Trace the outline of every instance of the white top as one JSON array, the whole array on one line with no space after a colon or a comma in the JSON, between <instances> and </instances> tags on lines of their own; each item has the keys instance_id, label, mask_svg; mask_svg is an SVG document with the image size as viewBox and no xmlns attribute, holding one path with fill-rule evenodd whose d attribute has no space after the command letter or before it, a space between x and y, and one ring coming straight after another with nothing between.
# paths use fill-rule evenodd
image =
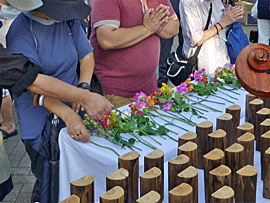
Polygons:
<instances>
[{"instance_id":1,"label":"white top","mask_svg":"<svg viewBox=\"0 0 270 203\"><path fill-rule=\"evenodd\" d=\"M203 35L203 31L205 27L207 20L211 1L205 0L181 0L179 5L179 9L183 36L184 40L183 51L186 57L190 57L195 53L196 49L196 43L202 39ZM215 36L208 40L203 44L198 57L198 64L199 70L205 68L207 74L213 73L218 67L223 66L230 63L227 48L225 42L225 30L219 31L219 35L215 35ZM212 15L208 29L212 27L218 22L222 19L224 7L221 0L212 0L213 4Z\"/></svg>"}]
</instances>

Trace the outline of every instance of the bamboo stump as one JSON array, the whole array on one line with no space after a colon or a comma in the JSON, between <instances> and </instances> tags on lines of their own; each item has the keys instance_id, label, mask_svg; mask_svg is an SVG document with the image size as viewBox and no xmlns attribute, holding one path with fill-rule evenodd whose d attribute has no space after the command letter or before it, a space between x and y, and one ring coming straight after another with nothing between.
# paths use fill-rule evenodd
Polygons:
<instances>
[{"instance_id":1,"label":"bamboo stump","mask_svg":"<svg viewBox=\"0 0 270 203\"><path fill-rule=\"evenodd\" d=\"M151 190L153 191L151 191L143 196L135 202L140 203L160 203L162 202L160 194L155 191Z\"/></svg>"},{"instance_id":2,"label":"bamboo stump","mask_svg":"<svg viewBox=\"0 0 270 203\"><path fill-rule=\"evenodd\" d=\"M144 170L145 172L154 167L156 167L160 169L162 173L162 188L164 188L164 152L158 149L155 150L144 157ZM161 200L163 200L163 193L165 192L162 192L161 196Z\"/></svg>"},{"instance_id":3,"label":"bamboo stump","mask_svg":"<svg viewBox=\"0 0 270 203\"><path fill-rule=\"evenodd\" d=\"M240 121L241 108L240 106L235 104L236 105L232 105L226 108L226 113L227 113L231 114L233 118L232 119L232 125L230 126L232 130L232 135L229 139L229 143L227 143L227 146L229 146L235 143L237 138L236 136L237 130L238 125L239 127Z\"/></svg>"},{"instance_id":4,"label":"bamboo stump","mask_svg":"<svg viewBox=\"0 0 270 203\"><path fill-rule=\"evenodd\" d=\"M174 188L169 191L169 203L193 203L193 189L190 185L186 183L183 183L178 186Z\"/></svg>"},{"instance_id":5,"label":"bamboo stump","mask_svg":"<svg viewBox=\"0 0 270 203\"><path fill-rule=\"evenodd\" d=\"M251 122L249 120L250 118L248 110L249 108L249 103L253 100L257 98L258 98L258 97L249 93L246 95L246 99L245 112L245 122Z\"/></svg>"},{"instance_id":6,"label":"bamboo stump","mask_svg":"<svg viewBox=\"0 0 270 203\"><path fill-rule=\"evenodd\" d=\"M270 108L270 98L259 98L262 99L264 102L264 107L269 108Z\"/></svg>"},{"instance_id":7,"label":"bamboo stump","mask_svg":"<svg viewBox=\"0 0 270 203\"><path fill-rule=\"evenodd\" d=\"M222 187L226 185L231 187L231 170L228 166L222 165L221 165L216 168L210 171L209 172L209 189L208 187L209 197L207 198L211 198L211 196L210 195L214 193L216 191Z\"/></svg>"},{"instance_id":8,"label":"bamboo stump","mask_svg":"<svg viewBox=\"0 0 270 203\"><path fill-rule=\"evenodd\" d=\"M140 176L140 196L143 196L152 190L157 192L161 195L161 199L163 197L163 193L164 189L162 183L162 173L160 169L156 167L153 167Z\"/></svg>"},{"instance_id":9,"label":"bamboo stump","mask_svg":"<svg viewBox=\"0 0 270 203\"><path fill-rule=\"evenodd\" d=\"M270 147L265 151L264 156L264 162L265 174L263 182L263 197L269 199L270 199Z\"/></svg>"},{"instance_id":10,"label":"bamboo stump","mask_svg":"<svg viewBox=\"0 0 270 203\"><path fill-rule=\"evenodd\" d=\"M236 141L238 137L239 139L239 137L247 132L249 132L253 134L254 134L254 125L250 123L246 122L240 126L237 127L237 134Z\"/></svg>"},{"instance_id":11,"label":"bamboo stump","mask_svg":"<svg viewBox=\"0 0 270 203\"><path fill-rule=\"evenodd\" d=\"M208 152L216 148L220 149L224 151L226 147L226 135L227 135L225 131L221 129L218 129L218 130L212 133L208 134Z\"/></svg>"},{"instance_id":12,"label":"bamboo stump","mask_svg":"<svg viewBox=\"0 0 270 203\"><path fill-rule=\"evenodd\" d=\"M197 141L197 134L191 131L188 131L188 132L184 134L178 138L178 147L190 141L194 142L195 144Z\"/></svg>"},{"instance_id":13,"label":"bamboo stump","mask_svg":"<svg viewBox=\"0 0 270 203\"><path fill-rule=\"evenodd\" d=\"M129 173L126 169L122 168L121 168L116 171L112 173L106 177L106 191L107 191L115 187L116 186L120 186L124 191L124 202L127 202L128 200L128 181Z\"/></svg>"},{"instance_id":14,"label":"bamboo stump","mask_svg":"<svg viewBox=\"0 0 270 203\"><path fill-rule=\"evenodd\" d=\"M188 183L193 189L193 202L196 203L198 202L198 171L195 167L191 166L180 172L177 176L177 184L179 185L183 183Z\"/></svg>"},{"instance_id":15,"label":"bamboo stump","mask_svg":"<svg viewBox=\"0 0 270 203\"><path fill-rule=\"evenodd\" d=\"M124 203L124 191L121 187L117 186L115 186L115 187L111 189L104 194L100 196L100 203Z\"/></svg>"},{"instance_id":16,"label":"bamboo stump","mask_svg":"<svg viewBox=\"0 0 270 203\"><path fill-rule=\"evenodd\" d=\"M182 154L177 157L173 159L168 162L168 172L169 178L168 176L169 191L178 185L176 183L177 178L177 174L184 170L185 169L190 166L190 160L188 156L184 154Z\"/></svg>"},{"instance_id":17,"label":"bamboo stump","mask_svg":"<svg viewBox=\"0 0 270 203\"><path fill-rule=\"evenodd\" d=\"M253 100L249 103L248 114L250 118L249 119L249 123L253 124L254 126L254 133L256 132L259 127L260 126L256 126L256 120L257 116L256 118L256 113L264 107L264 103L263 100L259 99L255 99Z\"/></svg>"},{"instance_id":18,"label":"bamboo stump","mask_svg":"<svg viewBox=\"0 0 270 203\"><path fill-rule=\"evenodd\" d=\"M230 146L231 145L233 141L231 140L234 140L233 137L234 136L236 135L232 133L234 132L232 127L233 123L232 124L233 119L233 116L231 114L227 113L224 114L218 117L216 122L217 124L216 130L220 129L224 130L226 133L226 147Z\"/></svg>"},{"instance_id":19,"label":"bamboo stump","mask_svg":"<svg viewBox=\"0 0 270 203\"><path fill-rule=\"evenodd\" d=\"M261 141L261 136L265 133L270 130L270 119L268 118L269 119L265 119L260 125L260 135L258 141L258 143L257 142L256 145L256 150L258 147L259 152L260 150L261 143L260 139ZM258 145L258 146L257 148L257 143Z\"/></svg>"},{"instance_id":20,"label":"bamboo stump","mask_svg":"<svg viewBox=\"0 0 270 203\"><path fill-rule=\"evenodd\" d=\"M209 171L210 171L215 168L225 163L225 155L223 151L217 148L214 149L208 153L204 155L204 173L205 191L205 201L208 202L210 201L210 198L212 193L213 192L209 193L209 186L210 188L209 181Z\"/></svg>"},{"instance_id":21,"label":"bamboo stump","mask_svg":"<svg viewBox=\"0 0 270 203\"><path fill-rule=\"evenodd\" d=\"M264 180L265 175L267 171L264 164L264 160L265 152L270 146L270 131L267 131L267 132L261 135L261 175L262 173L261 179Z\"/></svg>"},{"instance_id":22,"label":"bamboo stump","mask_svg":"<svg viewBox=\"0 0 270 203\"><path fill-rule=\"evenodd\" d=\"M122 168L126 169L129 173L128 182L128 202L135 202L138 198L138 187L139 169L139 153L135 151L132 151L119 157L118 158L118 168Z\"/></svg>"},{"instance_id":23,"label":"bamboo stump","mask_svg":"<svg viewBox=\"0 0 270 203\"><path fill-rule=\"evenodd\" d=\"M259 151L260 151L260 147L259 142L261 134L260 129L260 125L265 119L270 118L270 109L268 108L263 108L257 112L256 113L256 130L254 132L255 137L256 141L256 150Z\"/></svg>"},{"instance_id":24,"label":"bamboo stump","mask_svg":"<svg viewBox=\"0 0 270 203\"><path fill-rule=\"evenodd\" d=\"M250 165L247 165L245 166L236 172L237 174L237 186L235 192L235 203L247 203L245 202L251 203L255 203L256 201L256 192L257 176L257 172L258 172L256 168Z\"/></svg>"},{"instance_id":25,"label":"bamboo stump","mask_svg":"<svg viewBox=\"0 0 270 203\"><path fill-rule=\"evenodd\" d=\"M70 197L58 203L80 203L80 198L79 197L75 195L71 195Z\"/></svg>"},{"instance_id":26,"label":"bamboo stump","mask_svg":"<svg viewBox=\"0 0 270 203\"><path fill-rule=\"evenodd\" d=\"M86 176L81 178L70 183L71 193L71 195L75 195L79 197L81 202L85 202L94 203L94 178L92 175L88 175Z\"/></svg>"},{"instance_id":27,"label":"bamboo stump","mask_svg":"<svg viewBox=\"0 0 270 203\"><path fill-rule=\"evenodd\" d=\"M197 166L197 144L193 142L188 142L184 144L179 147L178 148L178 155L183 154L187 155L188 156L190 160L190 164L195 167Z\"/></svg>"},{"instance_id":28,"label":"bamboo stump","mask_svg":"<svg viewBox=\"0 0 270 203\"><path fill-rule=\"evenodd\" d=\"M225 162L227 166L231 169L232 177L232 187L235 191L236 185L236 171L243 167L245 165L242 163L246 163L246 161L244 161L245 156L244 155L244 147L240 144L236 143L232 145L225 150Z\"/></svg>"},{"instance_id":29,"label":"bamboo stump","mask_svg":"<svg viewBox=\"0 0 270 203\"><path fill-rule=\"evenodd\" d=\"M213 131L213 126L212 122L208 121L204 121L196 126L197 142L198 146L197 155L197 168L202 169L203 169L203 155L207 153L208 145L207 140L208 134L212 133Z\"/></svg>"},{"instance_id":30,"label":"bamboo stump","mask_svg":"<svg viewBox=\"0 0 270 203\"><path fill-rule=\"evenodd\" d=\"M211 195L211 203L233 203L234 194L234 190L230 187L228 186L224 186Z\"/></svg>"},{"instance_id":31,"label":"bamboo stump","mask_svg":"<svg viewBox=\"0 0 270 203\"><path fill-rule=\"evenodd\" d=\"M246 161L246 163L243 162L244 165L254 165L254 144L255 136L251 133L248 132L244 134L237 139L237 143L241 144L244 148L244 155L245 157L243 161Z\"/></svg>"}]
</instances>

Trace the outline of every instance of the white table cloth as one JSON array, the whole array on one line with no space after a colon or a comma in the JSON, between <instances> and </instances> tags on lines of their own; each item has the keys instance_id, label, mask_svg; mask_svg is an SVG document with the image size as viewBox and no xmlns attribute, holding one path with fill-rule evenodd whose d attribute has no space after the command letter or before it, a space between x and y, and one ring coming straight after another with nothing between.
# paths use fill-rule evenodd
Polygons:
<instances>
[{"instance_id":1,"label":"white table cloth","mask_svg":"<svg viewBox=\"0 0 270 203\"><path fill-rule=\"evenodd\" d=\"M73 140L68 133L66 128L61 130L59 139L60 155L60 172L59 170L60 183L59 200L62 201L70 196L70 182L78 179L90 174L94 176L95 180L95 202L99 202L99 196L106 192L106 176L118 170L118 158L116 154L109 150L98 147L90 143L84 143ZM165 163L164 168L165 175L164 202L168 202L168 161L176 157L177 155L177 151L178 143L168 138L164 139L157 136L152 136L157 140L163 144L159 145L149 138L144 136L143 138L164 152L164 159ZM216 127L216 118L225 113L225 109L232 104L216 97L211 96L209 99L225 103L225 105L203 102L207 105L222 111L223 112L216 112L210 111L204 114L208 121L213 123L214 132ZM240 124L244 124L245 106L245 100L247 92L242 90L237 91L240 95L233 94L223 90L223 92L229 93L230 95L238 98L238 100L234 100L219 92L218 95L228 99L241 106L241 120ZM262 190L263 184L260 177L260 153L255 150L255 166L258 170L257 197L257 202L265 203L270 201L266 199L262 198ZM122 155L131 151L129 148L125 150L118 146L113 144L107 140L92 135L91 140L101 145L105 145L112 148ZM144 173L143 162L144 164L144 156L154 150L140 143L136 143L135 146L143 150L141 151L135 150L140 153L139 164L139 173L140 175ZM204 183L203 170L199 170L199 203L204 202ZM170 125L165 126L179 134L170 133L170 135L176 139L187 132L171 125ZM190 126L187 124L173 120L175 124L194 132L196 131L195 127ZM198 124L206 120L204 119L193 116L192 120ZM163 124L165 122L158 118L154 118L158 123ZM191 113L186 111L183 115L190 117ZM121 110L125 110L129 108L126 106L119 109ZM124 135L127 137L132 137L129 135ZM160 113L166 114L164 111Z\"/></svg>"}]
</instances>

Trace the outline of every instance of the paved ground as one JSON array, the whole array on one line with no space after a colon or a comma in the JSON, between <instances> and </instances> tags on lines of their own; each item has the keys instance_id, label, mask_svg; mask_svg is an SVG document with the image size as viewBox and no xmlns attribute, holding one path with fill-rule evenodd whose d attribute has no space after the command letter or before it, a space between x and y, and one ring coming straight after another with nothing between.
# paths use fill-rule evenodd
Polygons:
<instances>
[{"instance_id":1,"label":"paved ground","mask_svg":"<svg viewBox=\"0 0 270 203\"><path fill-rule=\"evenodd\" d=\"M12 169L12 176L14 185L14 189L7 195L3 202L4 203L29 203L34 182L35 182L35 178L31 172L30 165L30 161L28 155L27 155L23 144L20 139L20 134L16 136L5 140L6 153L8 154L9 159ZM249 36L249 31L253 29L257 29L256 26L246 26L242 26L247 35ZM19 131L19 127L18 122L15 110L14 111L14 121ZM175 50L177 46L176 40L172 49Z\"/></svg>"}]
</instances>

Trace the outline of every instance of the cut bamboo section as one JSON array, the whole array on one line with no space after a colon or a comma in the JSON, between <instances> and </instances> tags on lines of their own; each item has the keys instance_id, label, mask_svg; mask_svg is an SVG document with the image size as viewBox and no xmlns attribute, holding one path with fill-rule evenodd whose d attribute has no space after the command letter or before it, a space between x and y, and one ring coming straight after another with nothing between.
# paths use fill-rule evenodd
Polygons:
<instances>
[{"instance_id":1,"label":"cut bamboo section","mask_svg":"<svg viewBox=\"0 0 270 203\"><path fill-rule=\"evenodd\" d=\"M173 159L168 162L168 176L169 191L175 187L177 186L176 179L177 181L177 174L184 170L185 169L190 166L190 160L188 156L184 154L182 154L177 157Z\"/></svg>"},{"instance_id":2,"label":"cut bamboo section","mask_svg":"<svg viewBox=\"0 0 270 203\"><path fill-rule=\"evenodd\" d=\"M255 136L251 133L248 132L244 134L237 139L237 143L241 144L244 148L244 155L245 157L243 161L246 161L246 163L243 162L244 165L254 165L254 144Z\"/></svg>"},{"instance_id":3,"label":"cut bamboo section","mask_svg":"<svg viewBox=\"0 0 270 203\"><path fill-rule=\"evenodd\" d=\"M120 186L124 191L124 202L127 202L128 200L128 181L129 173L126 169L122 168L121 168L116 171L112 173L106 177L106 191L107 191L115 187L116 186Z\"/></svg>"},{"instance_id":4,"label":"cut bamboo section","mask_svg":"<svg viewBox=\"0 0 270 203\"><path fill-rule=\"evenodd\" d=\"M100 197L100 203L124 203L124 190L120 187L119 186L115 186L115 187L111 189L102 195Z\"/></svg>"},{"instance_id":5,"label":"cut bamboo section","mask_svg":"<svg viewBox=\"0 0 270 203\"><path fill-rule=\"evenodd\" d=\"M238 138L247 132L249 132L253 134L254 134L254 125L250 123L246 122L240 126L237 127L237 134L236 141L237 139Z\"/></svg>"},{"instance_id":6,"label":"cut bamboo section","mask_svg":"<svg viewBox=\"0 0 270 203\"><path fill-rule=\"evenodd\" d=\"M235 192L235 203L242 203L246 202L251 203L255 203L256 201L256 192L257 178L257 174L258 172L256 168L250 165L247 165L245 166L236 172L237 176L237 186Z\"/></svg>"},{"instance_id":7,"label":"cut bamboo section","mask_svg":"<svg viewBox=\"0 0 270 203\"><path fill-rule=\"evenodd\" d=\"M218 130L212 133L208 134L208 152L216 148L220 149L224 151L226 147L226 135L227 135L225 131L221 129L218 129Z\"/></svg>"},{"instance_id":8,"label":"cut bamboo section","mask_svg":"<svg viewBox=\"0 0 270 203\"><path fill-rule=\"evenodd\" d=\"M268 108L263 108L257 112L256 113L256 130L254 130L254 133L256 141L256 150L259 151L260 151L260 148L259 143L261 142L259 142L261 134L260 129L260 125L265 119L270 118L270 109Z\"/></svg>"},{"instance_id":9,"label":"cut bamboo section","mask_svg":"<svg viewBox=\"0 0 270 203\"><path fill-rule=\"evenodd\" d=\"M233 136L235 136L234 131L232 127L233 123L232 124L233 118L233 116L231 114L227 113L224 114L218 117L216 122L217 124L216 128L217 130L220 129L224 130L226 133L226 147L230 146L230 145L234 143L232 143L234 139Z\"/></svg>"},{"instance_id":10,"label":"cut bamboo section","mask_svg":"<svg viewBox=\"0 0 270 203\"><path fill-rule=\"evenodd\" d=\"M259 151L261 151L260 148L261 143L260 139L261 141L261 136L265 133L270 130L270 119L268 118L269 119L265 119L260 125L260 135L258 141L258 143L257 142L256 145L256 149L258 148L258 152ZM258 145L258 146L257 148L257 143Z\"/></svg>"},{"instance_id":11,"label":"cut bamboo section","mask_svg":"<svg viewBox=\"0 0 270 203\"><path fill-rule=\"evenodd\" d=\"M261 147L260 145L261 151L261 172L262 176L261 174L261 179L264 180L265 175L267 171L264 164L264 158L265 152L270 146L270 131L267 131L267 132L261 135Z\"/></svg>"},{"instance_id":12,"label":"cut bamboo section","mask_svg":"<svg viewBox=\"0 0 270 203\"><path fill-rule=\"evenodd\" d=\"M264 107L269 108L270 108L270 98L259 98L262 99L264 102Z\"/></svg>"},{"instance_id":13,"label":"cut bamboo section","mask_svg":"<svg viewBox=\"0 0 270 203\"><path fill-rule=\"evenodd\" d=\"M242 163L246 163L244 153L244 147L240 144L236 143L232 145L225 150L225 162L227 166L231 169L232 177L232 187L235 191L236 185L236 171L243 167L245 165Z\"/></svg>"},{"instance_id":14,"label":"cut bamboo section","mask_svg":"<svg viewBox=\"0 0 270 203\"><path fill-rule=\"evenodd\" d=\"M79 197L75 195L71 195L70 197L58 203L80 203L80 198Z\"/></svg>"},{"instance_id":15,"label":"cut bamboo section","mask_svg":"<svg viewBox=\"0 0 270 203\"><path fill-rule=\"evenodd\" d=\"M183 183L169 191L169 203L193 203L193 189L190 185L186 183Z\"/></svg>"},{"instance_id":16,"label":"cut bamboo section","mask_svg":"<svg viewBox=\"0 0 270 203\"><path fill-rule=\"evenodd\" d=\"M222 187L226 185L231 187L231 170L228 166L222 165L221 165L216 168L210 171L209 172L209 189L208 187L209 197L207 198L211 198L211 194L212 194L216 191Z\"/></svg>"},{"instance_id":17,"label":"cut bamboo section","mask_svg":"<svg viewBox=\"0 0 270 203\"><path fill-rule=\"evenodd\" d=\"M126 169L129 173L128 182L128 201L131 202L135 202L138 198L138 187L139 169L139 153L135 151L132 151L119 157L118 158L118 168L122 168Z\"/></svg>"},{"instance_id":18,"label":"cut bamboo section","mask_svg":"<svg viewBox=\"0 0 270 203\"><path fill-rule=\"evenodd\" d=\"M211 195L211 203L233 203L234 194L234 190L230 187L228 186L224 186Z\"/></svg>"},{"instance_id":19,"label":"cut bamboo section","mask_svg":"<svg viewBox=\"0 0 270 203\"><path fill-rule=\"evenodd\" d=\"M183 154L187 155L188 156L190 160L190 164L195 167L197 166L197 144L193 142L188 142L184 144L179 147L178 148L178 155Z\"/></svg>"},{"instance_id":20,"label":"cut bamboo section","mask_svg":"<svg viewBox=\"0 0 270 203\"><path fill-rule=\"evenodd\" d=\"M143 196L135 202L140 203L160 203L162 202L160 194L155 191L151 190L153 191L151 191Z\"/></svg>"},{"instance_id":21,"label":"cut bamboo section","mask_svg":"<svg viewBox=\"0 0 270 203\"><path fill-rule=\"evenodd\" d=\"M88 175L86 176L81 178L70 183L71 193L71 195L75 195L79 197L81 202L85 202L94 203L94 178L92 175Z\"/></svg>"},{"instance_id":22,"label":"cut bamboo section","mask_svg":"<svg viewBox=\"0 0 270 203\"><path fill-rule=\"evenodd\" d=\"M177 184L179 185L183 183L188 183L193 189L193 202L196 203L198 202L198 171L195 167L191 166L180 172L177 176Z\"/></svg>"},{"instance_id":23,"label":"cut bamboo section","mask_svg":"<svg viewBox=\"0 0 270 203\"><path fill-rule=\"evenodd\" d=\"M264 158L264 162L265 174L263 182L263 197L269 199L270 199L270 147L265 151Z\"/></svg>"},{"instance_id":24,"label":"cut bamboo section","mask_svg":"<svg viewBox=\"0 0 270 203\"><path fill-rule=\"evenodd\" d=\"M237 134L237 127L239 126L240 122L241 107L240 106L235 104L235 105L230 106L226 108L226 113L227 113L231 114L233 118L232 119L232 125L230 126L232 130L232 135L229 139L229 143L227 143L227 146L229 146L235 143L237 138L236 136Z\"/></svg>"},{"instance_id":25,"label":"cut bamboo section","mask_svg":"<svg viewBox=\"0 0 270 203\"><path fill-rule=\"evenodd\" d=\"M249 120L251 116L250 116L248 111L249 107L249 103L253 100L257 98L258 98L258 97L249 93L246 95L246 99L245 114L245 122L250 122L250 120Z\"/></svg>"},{"instance_id":26,"label":"cut bamboo section","mask_svg":"<svg viewBox=\"0 0 270 203\"><path fill-rule=\"evenodd\" d=\"M217 148L214 149L208 153L204 155L204 173L205 191L205 201L208 202L210 201L210 199L212 192L209 193L209 186L210 188L209 181L209 171L210 171L215 168L223 164L225 164L225 155L223 151Z\"/></svg>"},{"instance_id":27,"label":"cut bamboo section","mask_svg":"<svg viewBox=\"0 0 270 203\"><path fill-rule=\"evenodd\" d=\"M204 121L196 126L196 133L198 137L197 138L197 143L198 147L197 152L197 168L202 169L203 169L203 155L207 153L208 145L207 140L208 134L212 133L213 131L213 126L212 122L208 121Z\"/></svg>"},{"instance_id":28,"label":"cut bamboo section","mask_svg":"<svg viewBox=\"0 0 270 203\"><path fill-rule=\"evenodd\" d=\"M143 196L152 190L158 192L161 196L162 199L164 189L162 183L162 173L160 169L156 167L153 167L140 176L140 195Z\"/></svg>"},{"instance_id":29,"label":"cut bamboo section","mask_svg":"<svg viewBox=\"0 0 270 203\"><path fill-rule=\"evenodd\" d=\"M178 138L178 147L190 141L194 142L195 144L197 141L197 134L191 131L188 131L188 132L184 134Z\"/></svg>"}]
</instances>

